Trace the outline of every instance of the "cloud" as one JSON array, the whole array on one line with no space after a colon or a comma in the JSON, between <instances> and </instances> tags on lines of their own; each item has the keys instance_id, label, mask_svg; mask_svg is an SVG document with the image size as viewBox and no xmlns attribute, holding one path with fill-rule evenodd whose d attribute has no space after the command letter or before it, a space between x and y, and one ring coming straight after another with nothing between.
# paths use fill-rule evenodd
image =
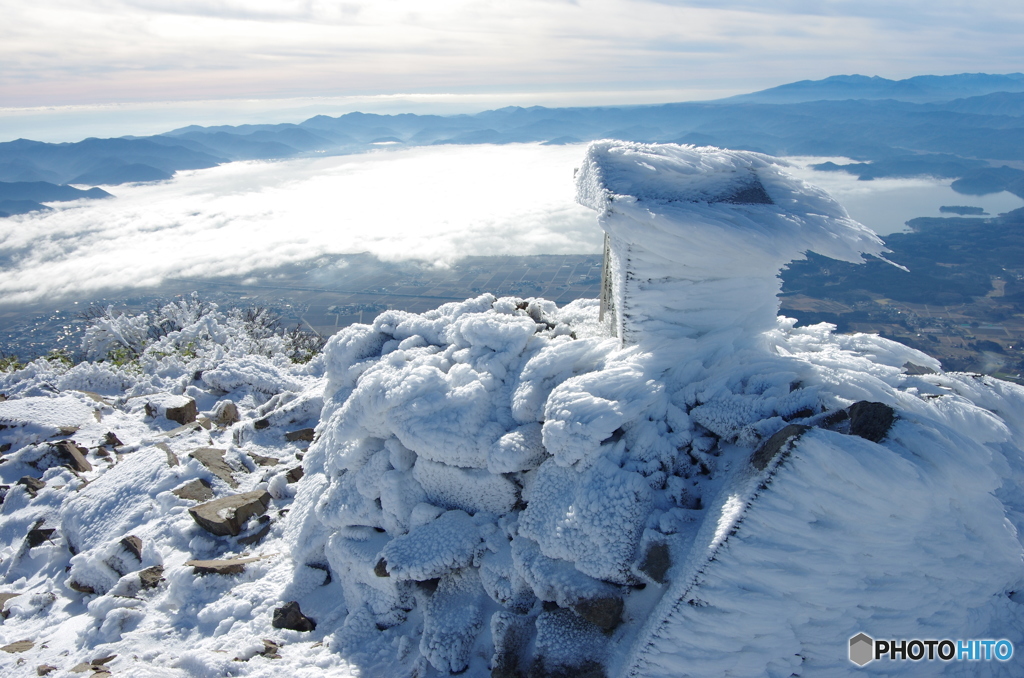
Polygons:
<instances>
[{"instance_id":1,"label":"cloud","mask_svg":"<svg viewBox=\"0 0 1024 678\"><path fill-rule=\"evenodd\" d=\"M1024 200L1006 191L982 196L967 196L955 193L950 187L952 180L923 176L904 178L878 178L868 181L860 181L857 176L843 172L825 172L811 169L811 165L830 160L838 164L856 162L848 158L792 157L787 159L791 164L789 172L825 190L846 208L850 216L884 236L892 233L906 230L906 222L917 217L933 217L950 216L939 212L941 205L971 205L981 207L992 215L1024 207Z\"/></svg>"},{"instance_id":2,"label":"cloud","mask_svg":"<svg viewBox=\"0 0 1024 678\"><path fill-rule=\"evenodd\" d=\"M1024 6L999 0L982 5L958 1L901 3L789 0L777 4L740 0L723 1L581 0L577 2L464 0L362 2L203 0L54 0L43 4L1 0L0 83L7 106L230 97L273 97L418 92L506 91L697 88L730 91L849 72L901 77L923 73L1001 71L1024 55L1024 45L1016 38L1024 28Z\"/></svg>"},{"instance_id":3,"label":"cloud","mask_svg":"<svg viewBox=\"0 0 1024 678\"><path fill-rule=\"evenodd\" d=\"M60 211L9 218L0 233L0 299L12 304L64 297L82 298L102 289L154 286L169 277L197 278L230 275L311 259L321 254L369 252L385 260L416 259L443 265L468 255L599 253L603 238L591 211L574 204L573 168L583 155L582 146L551 147L525 144L505 146L444 146L282 162L237 162L206 170L179 173L171 182L109 188L117 199L53 205Z\"/></svg>"}]
</instances>

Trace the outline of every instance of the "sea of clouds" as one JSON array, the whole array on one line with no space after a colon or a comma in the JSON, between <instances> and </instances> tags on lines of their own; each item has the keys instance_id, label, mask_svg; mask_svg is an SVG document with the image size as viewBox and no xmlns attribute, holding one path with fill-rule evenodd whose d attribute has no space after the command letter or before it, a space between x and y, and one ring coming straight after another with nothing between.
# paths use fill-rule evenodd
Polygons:
<instances>
[{"instance_id":1,"label":"sea of clouds","mask_svg":"<svg viewBox=\"0 0 1024 678\"><path fill-rule=\"evenodd\" d=\"M166 182L107 187L115 199L51 204L53 211L0 219L0 306L93 298L101 291L154 288L169 278L208 278L245 273L310 260L326 254L370 253L385 261L416 260L444 267L466 256L600 253L603 236L591 211L576 204L573 175L584 155L585 145L512 144L393 148L355 155L231 163L210 169L181 172ZM1024 205L1024 201L1008 193L981 197L955 194L947 181L922 178L861 181L847 173L814 171L810 166L826 158L790 158L790 172L827 190L859 221L883 235L904 229L907 218L939 215L939 205L978 205L994 214Z\"/></svg>"},{"instance_id":2,"label":"sea of clouds","mask_svg":"<svg viewBox=\"0 0 1024 678\"><path fill-rule=\"evenodd\" d=\"M202 278L236 274L307 260L320 255L369 252L383 260L419 260L442 266L471 255L599 253L603 237L590 210L576 205L573 172L583 155L583 146L503 145L499 146L451 146L390 150L354 155L267 162L236 162L205 170L181 172L167 182L107 187L116 199L51 204L56 211L11 217L0 224L0 299L9 304L82 296L103 289L155 286L168 277Z\"/></svg>"}]
</instances>

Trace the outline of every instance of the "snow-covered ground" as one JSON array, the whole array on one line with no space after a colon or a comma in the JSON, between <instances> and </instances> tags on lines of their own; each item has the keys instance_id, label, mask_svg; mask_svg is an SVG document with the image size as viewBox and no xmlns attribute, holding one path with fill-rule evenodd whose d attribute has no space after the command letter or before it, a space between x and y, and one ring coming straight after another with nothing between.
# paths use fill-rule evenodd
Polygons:
<instances>
[{"instance_id":1,"label":"snow-covered ground","mask_svg":"<svg viewBox=\"0 0 1024 678\"><path fill-rule=\"evenodd\" d=\"M0 376L0 444L7 445L0 475L7 488L0 511L0 595L4 593L0 669L6 675L70 675L73 670L131 676L664 676L896 674L1021 675L1020 662L875 662L860 670L847 659L848 638L859 632L886 638L1024 638L1024 553L1019 534L1024 525L1024 389L986 377L943 373L936 360L872 335L836 335L827 324L803 328L777 315L777 267L810 249L852 261L882 244L827 197L756 154L611 142L592 145L578 175L580 202L597 210L612 252L611 311L602 321L597 299L557 307L551 301L482 296L418 315L393 310L337 334L313 360L295 339L263 332L259 320L182 301L149 318L100 318L84 339L92 361L73 366L52 358Z\"/></svg>"}]
</instances>

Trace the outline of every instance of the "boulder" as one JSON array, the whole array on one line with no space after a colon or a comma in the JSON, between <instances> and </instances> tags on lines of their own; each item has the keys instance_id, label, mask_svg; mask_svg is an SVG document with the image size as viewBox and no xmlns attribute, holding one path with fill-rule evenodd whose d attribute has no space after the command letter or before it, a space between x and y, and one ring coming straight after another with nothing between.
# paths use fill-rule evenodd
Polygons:
<instances>
[{"instance_id":1,"label":"boulder","mask_svg":"<svg viewBox=\"0 0 1024 678\"><path fill-rule=\"evenodd\" d=\"M275 609L273 613L272 627L282 629L288 629L303 632L313 631L316 627L316 621L302 614L298 602L292 601L281 607Z\"/></svg>"},{"instance_id":2,"label":"boulder","mask_svg":"<svg viewBox=\"0 0 1024 678\"><path fill-rule=\"evenodd\" d=\"M190 509L189 513L198 524L212 534L220 536L237 536L245 523L251 517L265 514L272 496L265 490L257 490L241 494L232 495L211 501Z\"/></svg>"},{"instance_id":3,"label":"boulder","mask_svg":"<svg viewBox=\"0 0 1024 678\"><path fill-rule=\"evenodd\" d=\"M889 406L882 403L865 401L858 401L849 407L850 426L849 431L851 435L856 435L873 442L879 442L887 435L895 420L895 411Z\"/></svg>"},{"instance_id":4,"label":"boulder","mask_svg":"<svg viewBox=\"0 0 1024 678\"><path fill-rule=\"evenodd\" d=\"M664 542L655 542L649 547L639 568L639 570L656 582L662 585L666 581L665 577L671 565L670 551L668 545Z\"/></svg>"},{"instance_id":5,"label":"boulder","mask_svg":"<svg viewBox=\"0 0 1024 678\"><path fill-rule=\"evenodd\" d=\"M180 462L170 447L170 446L165 443L160 442L155 444L155 447L165 452L167 456L167 462L169 467L178 466Z\"/></svg>"},{"instance_id":6,"label":"boulder","mask_svg":"<svg viewBox=\"0 0 1024 678\"><path fill-rule=\"evenodd\" d=\"M23 486L28 494L32 497L36 497L38 492L46 486L45 481L29 476L24 476L18 480L16 484Z\"/></svg>"},{"instance_id":7,"label":"boulder","mask_svg":"<svg viewBox=\"0 0 1024 678\"><path fill-rule=\"evenodd\" d=\"M114 447L120 447L124 445L124 444L118 437L114 432L107 432L104 437L104 443L109 446Z\"/></svg>"},{"instance_id":8,"label":"boulder","mask_svg":"<svg viewBox=\"0 0 1024 678\"><path fill-rule=\"evenodd\" d=\"M72 579L67 580L67 584L71 589L84 594L92 595L96 593L96 590L92 587L88 585L82 584Z\"/></svg>"},{"instance_id":9,"label":"boulder","mask_svg":"<svg viewBox=\"0 0 1024 678\"><path fill-rule=\"evenodd\" d=\"M214 494L209 483L202 479L195 479L171 491L174 495L180 498L200 502L206 502L213 498Z\"/></svg>"},{"instance_id":10,"label":"boulder","mask_svg":"<svg viewBox=\"0 0 1024 678\"><path fill-rule=\"evenodd\" d=\"M243 537L237 538L237 544L245 546L251 546L256 544L263 540L269 532L271 528L270 516L261 516L259 519L263 526L253 534Z\"/></svg>"},{"instance_id":11,"label":"boulder","mask_svg":"<svg viewBox=\"0 0 1024 678\"><path fill-rule=\"evenodd\" d=\"M162 434L166 437L174 437L200 430L203 426L198 422L192 422L175 428Z\"/></svg>"},{"instance_id":12,"label":"boulder","mask_svg":"<svg viewBox=\"0 0 1024 678\"><path fill-rule=\"evenodd\" d=\"M617 596L612 596L580 601L573 606L573 610L583 618L605 631L611 631L621 623L624 604L622 598Z\"/></svg>"},{"instance_id":13,"label":"boulder","mask_svg":"<svg viewBox=\"0 0 1024 678\"><path fill-rule=\"evenodd\" d=\"M22 640L0 647L0 650L8 653L20 653L28 651L34 647L34 642L30 640Z\"/></svg>"},{"instance_id":14,"label":"boulder","mask_svg":"<svg viewBox=\"0 0 1024 678\"><path fill-rule=\"evenodd\" d=\"M932 374L936 374L936 370L926 366L922 366L908 361L902 366L905 371L905 374L912 376L916 376Z\"/></svg>"},{"instance_id":15,"label":"boulder","mask_svg":"<svg viewBox=\"0 0 1024 678\"><path fill-rule=\"evenodd\" d=\"M71 440L66 439L51 445L51 449L63 463L68 465L77 472L88 472L93 470L91 465L85 457L82 451L85 448L80 448Z\"/></svg>"},{"instance_id":16,"label":"boulder","mask_svg":"<svg viewBox=\"0 0 1024 678\"><path fill-rule=\"evenodd\" d=\"M279 463L279 459L264 456L250 452L247 452L248 456L259 466L264 467L274 466Z\"/></svg>"},{"instance_id":17,"label":"boulder","mask_svg":"<svg viewBox=\"0 0 1024 678\"><path fill-rule=\"evenodd\" d=\"M306 428L298 430L285 433L285 441L292 442L307 441L312 442L314 439L315 429L311 428Z\"/></svg>"},{"instance_id":18,"label":"boulder","mask_svg":"<svg viewBox=\"0 0 1024 678\"><path fill-rule=\"evenodd\" d=\"M37 676L43 676L47 675L52 672L57 670L57 667L51 665L45 664L37 666L36 671Z\"/></svg>"},{"instance_id":19,"label":"boulder","mask_svg":"<svg viewBox=\"0 0 1024 678\"><path fill-rule=\"evenodd\" d=\"M286 474L286 479L289 484L296 482L301 479L304 475L303 466L298 466L289 470Z\"/></svg>"},{"instance_id":20,"label":"boulder","mask_svg":"<svg viewBox=\"0 0 1024 678\"><path fill-rule=\"evenodd\" d=\"M223 401L215 410L214 414L216 423L220 426L225 427L237 423L240 419L238 409L235 403L228 401Z\"/></svg>"},{"instance_id":21,"label":"boulder","mask_svg":"<svg viewBox=\"0 0 1024 678\"><path fill-rule=\"evenodd\" d=\"M155 588L164 580L163 576L164 568L158 564L144 569L138 572L139 577L142 589L150 589Z\"/></svg>"},{"instance_id":22,"label":"boulder","mask_svg":"<svg viewBox=\"0 0 1024 678\"><path fill-rule=\"evenodd\" d=\"M246 564L259 561L261 557L252 557L248 558L239 558L219 560L189 560L184 565L193 567L193 573L197 575L206 575L210 574L229 575L241 574L245 569Z\"/></svg>"},{"instance_id":23,"label":"boulder","mask_svg":"<svg viewBox=\"0 0 1024 678\"><path fill-rule=\"evenodd\" d=\"M808 430L808 426L796 424L791 424L784 427L773 435L755 451L751 457L751 464L759 471L765 470L773 459L780 453L789 448L790 445Z\"/></svg>"},{"instance_id":24,"label":"boulder","mask_svg":"<svg viewBox=\"0 0 1024 678\"><path fill-rule=\"evenodd\" d=\"M259 654L269 659L281 658L281 656L278 652L281 646L275 641L267 639L263 639L264 649Z\"/></svg>"},{"instance_id":25,"label":"boulder","mask_svg":"<svg viewBox=\"0 0 1024 678\"><path fill-rule=\"evenodd\" d=\"M26 536L26 541L29 547L32 548L39 546L50 539L52 535L56 532L56 528L41 528L37 527L29 530Z\"/></svg>"},{"instance_id":26,"label":"boulder","mask_svg":"<svg viewBox=\"0 0 1024 678\"><path fill-rule=\"evenodd\" d=\"M18 597L21 593L4 592L0 594L0 617L7 618L8 613L3 610L4 606L8 600Z\"/></svg>"},{"instance_id":27,"label":"boulder","mask_svg":"<svg viewBox=\"0 0 1024 678\"><path fill-rule=\"evenodd\" d=\"M232 475L233 470L226 462L224 458L226 450L216 448L202 447L190 453L189 456L197 460L212 473L233 488L238 486Z\"/></svg>"},{"instance_id":28,"label":"boulder","mask_svg":"<svg viewBox=\"0 0 1024 678\"><path fill-rule=\"evenodd\" d=\"M262 430L270 427L270 422L268 418L264 418L254 422L254 429L258 430Z\"/></svg>"},{"instance_id":29,"label":"boulder","mask_svg":"<svg viewBox=\"0 0 1024 678\"><path fill-rule=\"evenodd\" d=\"M165 411L165 418L183 425L196 421L198 413L197 407L195 401L189 397L187 402L179 406L171 407L167 407Z\"/></svg>"},{"instance_id":30,"label":"boulder","mask_svg":"<svg viewBox=\"0 0 1024 678\"><path fill-rule=\"evenodd\" d=\"M120 545L124 547L133 557L141 563L142 557L142 540L134 535L129 535L124 537L120 541Z\"/></svg>"}]
</instances>

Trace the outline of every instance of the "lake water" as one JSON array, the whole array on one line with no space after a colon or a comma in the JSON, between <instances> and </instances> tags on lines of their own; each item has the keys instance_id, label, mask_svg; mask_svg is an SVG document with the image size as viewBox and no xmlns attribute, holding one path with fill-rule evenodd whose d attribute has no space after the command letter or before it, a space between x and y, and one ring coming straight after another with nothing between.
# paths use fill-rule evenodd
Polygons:
<instances>
[{"instance_id":1,"label":"lake water","mask_svg":"<svg viewBox=\"0 0 1024 678\"><path fill-rule=\"evenodd\" d=\"M950 217L958 215L940 212L940 206L970 206L981 207L992 216L1024 206L1024 200L1006 191L982 196L961 195L950 188L952 180L923 177L909 178L889 178L861 181L856 176L841 172L822 172L811 169L810 165L831 161L841 165L855 161L844 158L792 157L785 159L792 164L790 172L827 191L846 208L852 217L871 228L880 236L908 230L904 222L917 217Z\"/></svg>"}]
</instances>

